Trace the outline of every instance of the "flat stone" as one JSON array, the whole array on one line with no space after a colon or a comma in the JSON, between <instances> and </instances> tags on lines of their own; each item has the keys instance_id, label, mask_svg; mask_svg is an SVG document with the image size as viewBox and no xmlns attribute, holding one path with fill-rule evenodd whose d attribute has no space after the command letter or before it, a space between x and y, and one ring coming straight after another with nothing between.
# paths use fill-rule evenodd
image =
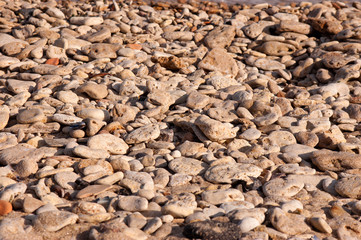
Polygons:
<instances>
[{"instance_id":1,"label":"flat stone","mask_svg":"<svg viewBox=\"0 0 361 240\"><path fill-rule=\"evenodd\" d=\"M201 68L211 71L217 71L225 75L229 75L233 77L234 77L238 74L239 69L234 59L229 55L225 49L219 48L213 48L206 56L198 65Z\"/></svg>"},{"instance_id":2,"label":"flat stone","mask_svg":"<svg viewBox=\"0 0 361 240\"><path fill-rule=\"evenodd\" d=\"M18 113L17 118L18 123L27 123L42 122L46 122L47 118L46 117L41 109L33 108L35 109L29 109L21 111Z\"/></svg>"},{"instance_id":3,"label":"flat stone","mask_svg":"<svg viewBox=\"0 0 361 240\"><path fill-rule=\"evenodd\" d=\"M335 184L335 189L340 195L345 197L357 199L361 199L361 187L360 189L361 177L357 175L355 176L354 176L343 178L337 181L336 186Z\"/></svg>"},{"instance_id":4,"label":"flat stone","mask_svg":"<svg viewBox=\"0 0 361 240\"><path fill-rule=\"evenodd\" d=\"M314 164L322 171L343 171L347 169L356 169L361 168L361 158L359 155L351 153L345 152L338 152L326 150L318 150L320 151L316 151L311 154L311 159L313 163Z\"/></svg>"},{"instance_id":5,"label":"flat stone","mask_svg":"<svg viewBox=\"0 0 361 240\"><path fill-rule=\"evenodd\" d=\"M142 127L136 129L129 133L125 139L125 142L129 144L141 143L142 142L147 142L147 141L156 139L160 136L160 132L159 125L157 124L149 124Z\"/></svg>"},{"instance_id":6,"label":"flat stone","mask_svg":"<svg viewBox=\"0 0 361 240\"><path fill-rule=\"evenodd\" d=\"M30 161L31 160L37 162L44 156L44 152L40 149L33 148L29 145L25 144L18 144L18 145L11 147L5 149L1 151L0 156L0 163L3 165L14 164L18 164L21 160L26 159Z\"/></svg>"},{"instance_id":7,"label":"flat stone","mask_svg":"<svg viewBox=\"0 0 361 240\"><path fill-rule=\"evenodd\" d=\"M34 223L34 226L39 229L41 229L52 232L58 231L68 225L75 224L79 217L76 214L64 211L48 211L38 214L38 215Z\"/></svg>"},{"instance_id":8,"label":"flat stone","mask_svg":"<svg viewBox=\"0 0 361 240\"><path fill-rule=\"evenodd\" d=\"M97 84L92 82L88 82L79 87L78 90L79 92L83 92L87 94L90 97L94 99L102 99L106 97L108 95L107 86L103 84Z\"/></svg>"},{"instance_id":9,"label":"flat stone","mask_svg":"<svg viewBox=\"0 0 361 240\"><path fill-rule=\"evenodd\" d=\"M310 229L308 225L306 224L305 220L306 220L304 216L302 215L290 213L286 213L282 210L279 208L274 208L270 216L270 220L272 224L277 230L287 234L295 235L304 233L305 232Z\"/></svg>"},{"instance_id":10,"label":"flat stone","mask_svg":"<svg viewBox=\"0 0 361 240\"><path fill-rule=\"evenodd\" d=\"M81 145L77 146L72 150L72 153L80 157L87 158L96 158L100 159L103 158L107 158L111 155L106 150L102 149L93 149L89 147Z\"/></svg>"},{"instance_id":11,"label":"flat stone","mask_svg":"<svg viewBox=\"0 0 361 240\"><path fill-rule=\"evenodd\" d=\"M80 199L100 194L111 189L113 187L110 185L90 185L80 190L76 195L76 197Z\"/></svg>"},{"instance_id":12,"label":"flat stone","mask_svg":"<svg viewBox=\"0 0 361 240\"><path fill-rule=\"evenodd\" d=\"M218 205L226 202L239 201L243 201L244 199L243 193L236 189L226 189L224 190L214 190L204 191L202 194L202 198L205 202L206 201L211 204Z\"/></svg>"},{"instance_id":13,"label":"flat stone","mask_svg":"<svg viewBox=\"0 0 361 240\"><path fill-rule=\"evenodd\" d=\"M177 173L192 175L200 175L204 173L208 167L208 164L192 158L188 158L180 157L182 158L177 158L169 162L168 167L173 171Z\"/></svg>"},{"instance_id":14,"label":"flat stone","mask_svg":"<svg viewBox=\"0 0 361 240\"><path fill-rule=\"evenodd\" d=\"M304 183L294 180L286 180L279 178L275 179L273 179L269 181L263 185L263 191L266 196L276 195L277 196L284 196L291 197L295 195L304 187Z\"/></svg>"},{"instance_id":15,"label":"flat stone","mask_svg":"<svg viewBox=\"0 0 361 240\"><path fill-rule=\"evenodd\" d=\"M228 139L231 139L235 137L238 130L238 128L232 128L232 125L229 125L202 115L196 119L195 124L211 141L220 141Z\"/></svg>"},{"instance_id":16,"label":"flat stone","mask_svg":"<svg viewBox=\"0 0 361 240\"><path fill-rule=\"evenodd\" d=\"M224 48L230 45L232 42L235 36L236 32L235 30L236 30L234 26L230 26L225 25L218 27L211 31L204 39L204 42L208 48Z\"/></svg>"},{"instance_id":17,"label":"flat stone","mask_svg":"<svg viewBox=\"0 0 361 240\"><path fill-rule=\"evenodd\" d=\"M111 134L99 134L92 137L88 140L87 144L90 148L95 149L100 149L105 150L112 154L125 154L127 151L129 147L128 146L124 141L124 140Z\"/></svg>"},{"instance_id":18,"label":"flat stone","mask_svg":"<svg viewBox=\"0 0 361 240\"><path fill-rule=\"evenodd\" d=\"M231 183L238 180L242 180L248 182L252 182L251 177L257 178L261 174L262 170L262 169L254 165L250 164L242 164L236 163L238 164L230 164L218 165L211 167L205 172L204 177L209 181L215 183Z\"/></svg>"},{"instance_id":19,"label":"flat stone","mask_svg":"<svg viewBox=\"0 0 361 240\"><path fill-rule=\"evenodd\" d=\"M146 210L148 207L148 203L147 199L141 197L135 196L123 196L125 197L121 197L118 202L118 206L122 209L126 211L137 212Z\"/></svg>"},{"instance_id":20,"label":"flat stone","mask_svg":"<svg viewBox=\"0 0 361 240\"><path fill-rule=\"evenodd\" d=\"M76 185L75 181L81 177L77 174L73 172L59 172L54 175L54 179L59 185L60 186L65 189L73 189L77 186Z\"/></svg>"}]
</instances>

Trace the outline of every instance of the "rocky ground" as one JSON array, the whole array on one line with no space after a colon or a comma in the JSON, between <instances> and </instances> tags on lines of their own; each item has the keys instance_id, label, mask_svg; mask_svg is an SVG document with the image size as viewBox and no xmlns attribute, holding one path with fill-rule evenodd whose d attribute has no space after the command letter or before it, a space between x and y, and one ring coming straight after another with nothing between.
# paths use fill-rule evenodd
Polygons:
<instances>
[{"instance_id":1,"label":"rocky ground","mask_svg":"<svg viewBox=\"0 0 361 240\"><path fill-rule=\"evenodd\" d=\"M222 3L195 2L157 3L102 1L75 1L1 0L0 5L0 215L0 239L83 239L102 240L125 239L161 239L176 240L189 239L222 240L281 239L346 240L361 239L361 87L360 78L361 60L361 3L345 4L341 2L303 3L275 7L268 4L228 6Z\"/></svg>"}]
</instances>

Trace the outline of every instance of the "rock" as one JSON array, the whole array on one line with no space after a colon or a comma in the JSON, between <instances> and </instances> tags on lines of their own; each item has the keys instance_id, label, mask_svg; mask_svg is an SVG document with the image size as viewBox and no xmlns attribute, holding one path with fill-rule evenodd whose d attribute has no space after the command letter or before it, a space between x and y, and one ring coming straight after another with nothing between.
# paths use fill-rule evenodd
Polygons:
<instances>
[{"instance_id":1,"label":"rock","mask_svg":"<svg viewBox=\"0 0 361 240\"><path fill-rule=\"evenodd\" d=\"M23 159L17 164L15 169L17 174L20 176L18 177L24 178L28 177L32 174L34 174L36 173L38 169L38 165L36 161L27 159Z\"/></svg>"},{"instance_id":2,"label":"rock","mask_svg":"<svg viewBox=\"0 0 361 240\"><path fill-rule=\"evenodd\" d=\"M173 160L169 162L168 167L173 171L176 173L186 174L191 175L200 175L204 173L208 167L208 164L192 158L186 158L182 157L180 158L176 158Z\"/></svg>"},{"instance_id":3,"label":"rock","mask_svg":"<svg viewBox=\"0 0 361 240\"><path fill-rule=\"evenodd\" d=\"M14 184L9 185L6 187L0 193L0 200L6 201L10 202L14 200L16 196L21 195L19 194L24 194L27 188L26 184L22 183L16 183Z\"/></svg>"},{"instance_id":4,"label":"rock","mask_svg":"<svg viewBox=\"0 0 361 240\"><path fill-rule=\"evenodd\" d=\"M21 61L18 59L13 57L1 56L0 59L0 68L5 68L11 66L13 64L19 63Z\"/></svg>"},{"instance_id":5,"label":"rock","mask_svg":"<svg viewBox=\"0 0 361 240\"><path fill-rule=\"evenodd\" d=\"M337 181L337 182L335 186L335 190L342 196L348 197L350 198L361 199L361 189L359 183L360 185L361 180L360 176L356 176L358 175L354 176L343 178Z\"/></svg>"},{"instance_id":6,"label":"rock","mask_svg":"<svg viewBox=\"0 0 361 240\"><path fill-rule=\"evenodd\" d=\"M27 123L42 122L46 122L47 118L46 117L41 109L33 108L35 109L29 109L21 111L18 113L17 118L18 123Z\"/></svg>"},{"instance_id":7,"label":"rock","mask_svg":"<svg viewBox=\"0 0 361 240\"><path fill-rule=\"evenodd\" d=\"M296 49L293 45L275 41L266 41L268 42L264 42L259 48L259 51L271 56L283 56L292 54Z\"/></svg>"},{"instance_id":8,"label":"rock","mask_svg":"<svg viewBox=\"0 0 361 240\"><path fill-rule=\"evenodd\" d=\"M78 219L78 215L69 212L63 211L49 211L38 214L38 215L34 223L35 228L36 228L52 232L58 231L66 226L71 224L75 224Z\"/></svg>"},{"instance_id":9,"label":"rock","mask_svg":"<svg viewBox=\"0 0 361 240\"><path fill-rule=\"evenodd\" d=\"M18 164L21 160L26 159L30 161L38 162L44 156L44 152L40 149L36 149L31 147L30 145L24 144L18 144L18 145L11 147L5 149L1 151L0 156L0 163L3 165L14 164Z\"/></svg>"},{"instance_id":10,"label":"rock","mask_svg":"<svg viewBox=\"0 0 361 240\"><path fill-rule=\"evenodd\" d=\"M274 208L270 215L270 220L272 224L277 230L287 234L294 235L301 234L305 232L310 229L309 228L308 226L305 222L305 217L301 215L298 214L288 213L283 212L280 208Z\"/></svg>"},{"instance_id":11,"label":"rock","mask_svg":"<svg viewBox=\"0 0 361 240\"><path fill-rule=\"evenodd\" d=\"M1 200L0 201L0 215L2 216L6 215L11 212L13 208L12 207L11 203L7 201Z\"/></svg>"},{"instance_id":12,"label":"rock","mask_svg":"<svg viewBox=\"0 0 361 240\"><path fill-rule=\"evenodd\" d=\"M271 145L278 145L279 147L283 147L289 145L296 144L296 139L293 134L287 131L274 131L270 133L268 137Z\"/></svg>"},{"instance_id":13,"label":"rock","mask_svg":"<svg viewBox=\"0 0 361 240\"><path fill-rule=\"evenodd\" d=\"M76 206L72 211L75 213L80 214L93 214L106 213L106 209L101 205L96 203L91 202L81 201Z\"/></svg>"},{"instance_id":14,"label":"rock","mask_svg":"<svg viewBox=\"0 0 361 240\"><path fill-rule=\"evenodd\" d=\"M55 121L62 124L67 125L72 125L76 123L82 122L82 119L75 116L68 115L59 113L57 113L52 116L53 121Z\"/></svg>"},{"instance_id":15,"label":"rock","mask_svg":"<svg viewBox=\"0 0 361 240\"><path fill-rule=\"evenodd\" d=\"M94 99L102 99L106 97L108 95L107 86L102 84L98 84L91 82L87 83L86 83L79 87L78 90L79 92L83 92L85 93L90 97Z\"/></svg>"},{"instance_id":16,"label":"rock","mask_svg":"<svg viewBox=\"0 0 361 240\"><path fill-rule=\"evenodd\" d=\"M77 117L79 117L83 119L85 119L89 118L98 120L103 121L108 121L110 117L108 111L107 111L100 109L84 108L86 109L82 109L76 113Z\"/></svg>"},{"instance_id":17,"label":"rock","mask_svg":"<svg viewBox=\"0 0 361 240\"><path fill-rule=\"evenodd\" d=\"M76 195L76 197L80 199L95 195L97 195L106 191L112 188L112 186L108 185L90 185L80 190Z\"/></svg>"},{"instance_id":18,"label":"rock","mask_svg":"<svg viewBox=\"0 0 361 240\"><path fill-rule=\"evenodd\" d=\"M71 24L80 25L88 25L86 26L98 25L104 22L102 17L75 17L75 16L70 18L70 22Z\"/></svg>"},{"instance_id":19,"label":"rock","mask_svg":"<svg viewBox=\"0 0 361 240\"><path fill-rule=\"evenodd\" d=\"M225 49L219 48L213 48L198 65L198 67L202 68L209 71L217 71L225 75L229 75L233 77L234 77L238 74L239 69L234 59L229 55Z\"/></svg>"},{"instance_id":20,"label":"rock","mask_svg":"<svg viewBox=\"0 0 361 240\"><path fill-rule=\"evenodd\" d=\"M236 163L238 164L230 164L218 165L211 167L205 172L204 176L208 181L216 183L230 183L234 182L238 180L242 180L247 182L251 182L252 177L256 178L261 174L262 170L262 169L254 165L250 164L240 164Z\"/></svg>"},{"instance_id":21,"label":"rock","mask_svg":"<svg viewBox=\"0 0 361 240\"><path fill-rule=\"evenodd\" d=\"M54 175L54 179L57 183L60 186L65 189L75 189L76 185L76 179L77 181L80 177L79 175L73 172L59 172Z\"/></svg>"},{"instance_id":22,"label":"rock","mask_svg":"<svg viewBox=\"0 0 361 240\"><path fill-rule=\"evenodd\" d=\"M5 110L1 110L0 113L0 130L3 130L6 126L8 123L9 119L10 115L9 117L9 112Z\"/></svg>"},{"instance_id":23,"label":"rock","mask_svg":"<svg viewBox=\"0 0 361 240\"><path fill-rule=\"evenodd\" d=\"M320 231L320 232L325 233L332 233L332 229L324 219L319 217L312 217L314 218L310 218L309 220L313 227Z\"/></svg>"},{"instance_id":24,"label":"rock","mask_svg":"<svg viewBox=\"0 0 361 240\"><path fill-rule=\"evenodd\" d=\"M240 223L238 225L242 233L245 233L250 231L259 226L260 226L260 224L258 220L254 218L250 217L245 217L247 218L242 219Z\"/></svg>"},{"instance_id":25,"label":"rock","mask_svg":"<svg viewBox=\"0 0 361 240\"><path fill-rule=\"evenodd\" d=\"M144 228L143 231L148 234L152 234L159 229L162 225L162 221L159 217L155 217L155 218L149 220L147 224Z\"/></svg>"},{"instance_id":26,"label":"rock","mask_svg":"<svg viewBox=\"0 0 361 240\"><path fill-rule=\"evenodd\" d=\"M106 150L102 149L93 149L89 147L81 145L77 145L72 151L72 153L80 157L87 158L107 158L111 155Z\"/></svg>"},{"instance_id":27,"label":"rock","mask_svg":"<svg viewBox=\"0 0 361 240\"><path fill-rule=\"evenodd\" d=\"M42 201L32 197L28 197L28 196L24 198L23 203L23 208L24 212L28 213L32 213L34 212L42 206L45 204Z\"/></svg>"},{"instance_id":28,"label":"rock","mask_svg":"<svg viewBox=\"0 0 361 240\"><path fill-rule=\"evenodd\" d=\"M286 67L285 65L277 61L268 59L266 58L259 58L254 62L254 66L258 68L263 70L270 71L281 69L285 69Z\"/></svg>"},{"instance_id":29,"label":"rock","mask_svg":"<svg viewBox=\"0 0 361 240\"><path fill-rule=\"evenodd\" d=\"M184 227L183 233L186 237L191 238L211 239L228 240L233 240L239 239L239 237L242 233L240 228L236 224L229 222L206 221L202 221L200 222L196 222L188 224Z\"/></svg>"},{"instance_id":30,"label":"rock","mask_svg":"<svg viewBox=\"0 0 361 240\"><path fill-rule=\"evenodd\" d=\"M220 141L228 139L231 139L235 137L238 130L238 128L232 128L232 125L230 125L217 121L205 116L201 116L196 119L195 124L210 140L215 141Z\"/></svg>"},{"instance_id":31,"label":"rock","mask_svg":"<svg viewBox=\"0 0 361 240\"><path fill-rule=\"evenodd\" d=\"M197 207L197 202L195 201L195 197L193 194L189 193L183 193L181 194L173 197L173 199L167 202L162 208L162 213L171 215L174 217L186 217L192 214Z\"/></svg>"},{"instance_id":32,"label":"rock","mask_svg":"<svg viewBox=\"0 0 361 240\"><path fill-rule=\"evenodd\" d=\"M269 181L263 185L263 193L267 196L274 196L272 195L291 197L295 195L304 187L304 183L294 180L290 180L278 178L277 179L273 179Z\"/></svg>"},{"instance_id":33,"label":"rock","mask_svg":"<svg viewBox=\"0 0 361 240\"><path fill-rule=\"evenodd\" d=\"M126 219L127 225L132 228L136 228L141 229L147 224L147 220L143 215L138 212L135 212L135 213L128 215Z\"/></svg>"},{"instance_id":34,"label":"rock","mask_svg":"<svg viewBox=\"0 0 361 240\"><path fill-rule=\"evenodd\" d=\"M239 201L243 201L244 199L243 193L236 189L227 189L225 190L214 190L204 191L202 194L202 198L205 202L206 201L211 204L218 205L226 202Z\"/></svg>"},{"instance_id":35,"label":"rock","mask_svg":"<svg viewBox=\"0 0 361 240\"><path fill-rule=\"evenodd\" d=\"M160 131L159 126L158 124L149 124L135 130L128 134L126 138L125 137L125 142L129 144L132 144L144 142L151 140L157 139L160 135Z\"/></svg>"},{"instance_id":36,"label":"rock","mask_svg":"<svg viewBox=\"0 0 361 240\"><path fill-rule=\"evenodd\" d=\"M126 211L129 211L134 212L147 210L148 206L148 202L147 199L141 197L135 196L123 196L125 197L121 197L118 202L118 206L122 209Z\"/></svg>"},{"instance_id":37,"label":"rock","mask_svg":"<svg viewBox=\"0 0 361 240\"><path fill-rule=\"evenodd\" d=\"M320 170L325 171L342 171L348 169L353 169L360 168L361 166L361 158L358 158L358 155L350 153L344 152L337 152L326 150L318 150L320 151L316 151L311 154L311 159L314 165L315 164Z\"/></svg>"},{"instance_id":38,"label":"rock","mask_svg":"<svg viewBox=\"0 0 361 240\"><path fill-rule=\"evenodd\" d=\"M128 149L128 145L124 142L124 140L115 136L111 134L100 134L89 138L89 139L87 143L88 146L93 149L100 149L105 150L112 154L124 154L126 153Z\"/></svg>"},{"instance_id":39,"label":"rock","mask_svg":"<svg viewBox=\"0 0 361 240\"><path fill-rule=\"evenodd\" d=\"M311 26L307 24L290 20L284 20L280 22L281 23L277 26L277 30L281 32L293 32L303 34L309 34L311 31Z\"/></svg>"},{"instance_id":40,"label":"rock","mask_svg":"<svg viewBox=\"0 0 361 240\"><path fill-rule=\"evenodd\" d=\"M236 30L234 26L230 26L224 25L219 27L218 27L213 30L204 38L204 42L207 47L212 48L224 48L230 45L234 39Z\"/></svg>"},{"instance_id":41,"label":"rock","mask_svg":"<svg viewBox=\"0 0 361 240\"><path fill-rule=\"evenodd\" d=\"M111 44L103 43L95 43L95 44L84 46L82 48L82 52L92 58L96 59L105 58L109 58L113 59L117 57L116 51L117 51L119 47L116 46Z\"/></svg>"}]
</instances>

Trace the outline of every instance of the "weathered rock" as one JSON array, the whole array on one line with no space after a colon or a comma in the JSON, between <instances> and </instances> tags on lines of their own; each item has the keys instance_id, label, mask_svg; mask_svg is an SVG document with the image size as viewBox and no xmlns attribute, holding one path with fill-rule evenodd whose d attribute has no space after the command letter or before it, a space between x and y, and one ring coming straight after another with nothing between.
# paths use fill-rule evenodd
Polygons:
<instances>
[{"instance_id":1,"label":"weathered rock","mask_svg":"<svg viewBox=\"0 0 361 240\"><path fill-rule=\"evenodd\" d=\"M325 150L318 150L320 151L316 151L311 154L311 159L314 165L315 164L320 170L325 171L342 171L348 169L354 169L361 168L361 158L359 158L359 155L346 152L337 152Z\"/></svg>"},{"instance_id":2,"label":"weathered rock","mask_svg":"<svg viewBox=\"0 0 361 240\"><path fill-rule=\"evenodd\" d=\"M198 65L199 67L209 71L217 71L225 75L229 75L233 77L234 77L238 74L239 69L234 59L229 55L225 49L217 48L213 48Z\"/></svg>"},{"instance_id":3,"label":"weathered rock","mask_svg":"<svg viewBox=\"0 0 361 240\"><path fill-rule=\"evenodd\" d=\"M232 42L235 36L235 30L236 30L234 26L230 26L225 25L218 27L211 31L204 39L204 42L208 48L223 48L229 46Z\"/></svg>"}]
</instances>

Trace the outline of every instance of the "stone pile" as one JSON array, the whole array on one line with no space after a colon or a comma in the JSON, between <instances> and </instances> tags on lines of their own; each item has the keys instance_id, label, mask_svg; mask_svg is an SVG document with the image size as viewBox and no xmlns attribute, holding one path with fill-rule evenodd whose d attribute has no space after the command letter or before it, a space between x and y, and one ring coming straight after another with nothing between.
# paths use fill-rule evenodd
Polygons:
<instances>
[{"instance_id":1,"label":"stone pile","mask_svg":"<svg viewBox=\"0 0 361 240\"><path fill-rule=\"evenodd\" d=\"M125 239L263 239L360 239L361 233L361 82L361 3L324 2L315 4L305 2L283 6L272 6L268 4L234 6L205 2L152 3L113 1L46 1L0 0L0 215L0 239L92 239L96 240Z\"/></svg>"}]
</instances>

